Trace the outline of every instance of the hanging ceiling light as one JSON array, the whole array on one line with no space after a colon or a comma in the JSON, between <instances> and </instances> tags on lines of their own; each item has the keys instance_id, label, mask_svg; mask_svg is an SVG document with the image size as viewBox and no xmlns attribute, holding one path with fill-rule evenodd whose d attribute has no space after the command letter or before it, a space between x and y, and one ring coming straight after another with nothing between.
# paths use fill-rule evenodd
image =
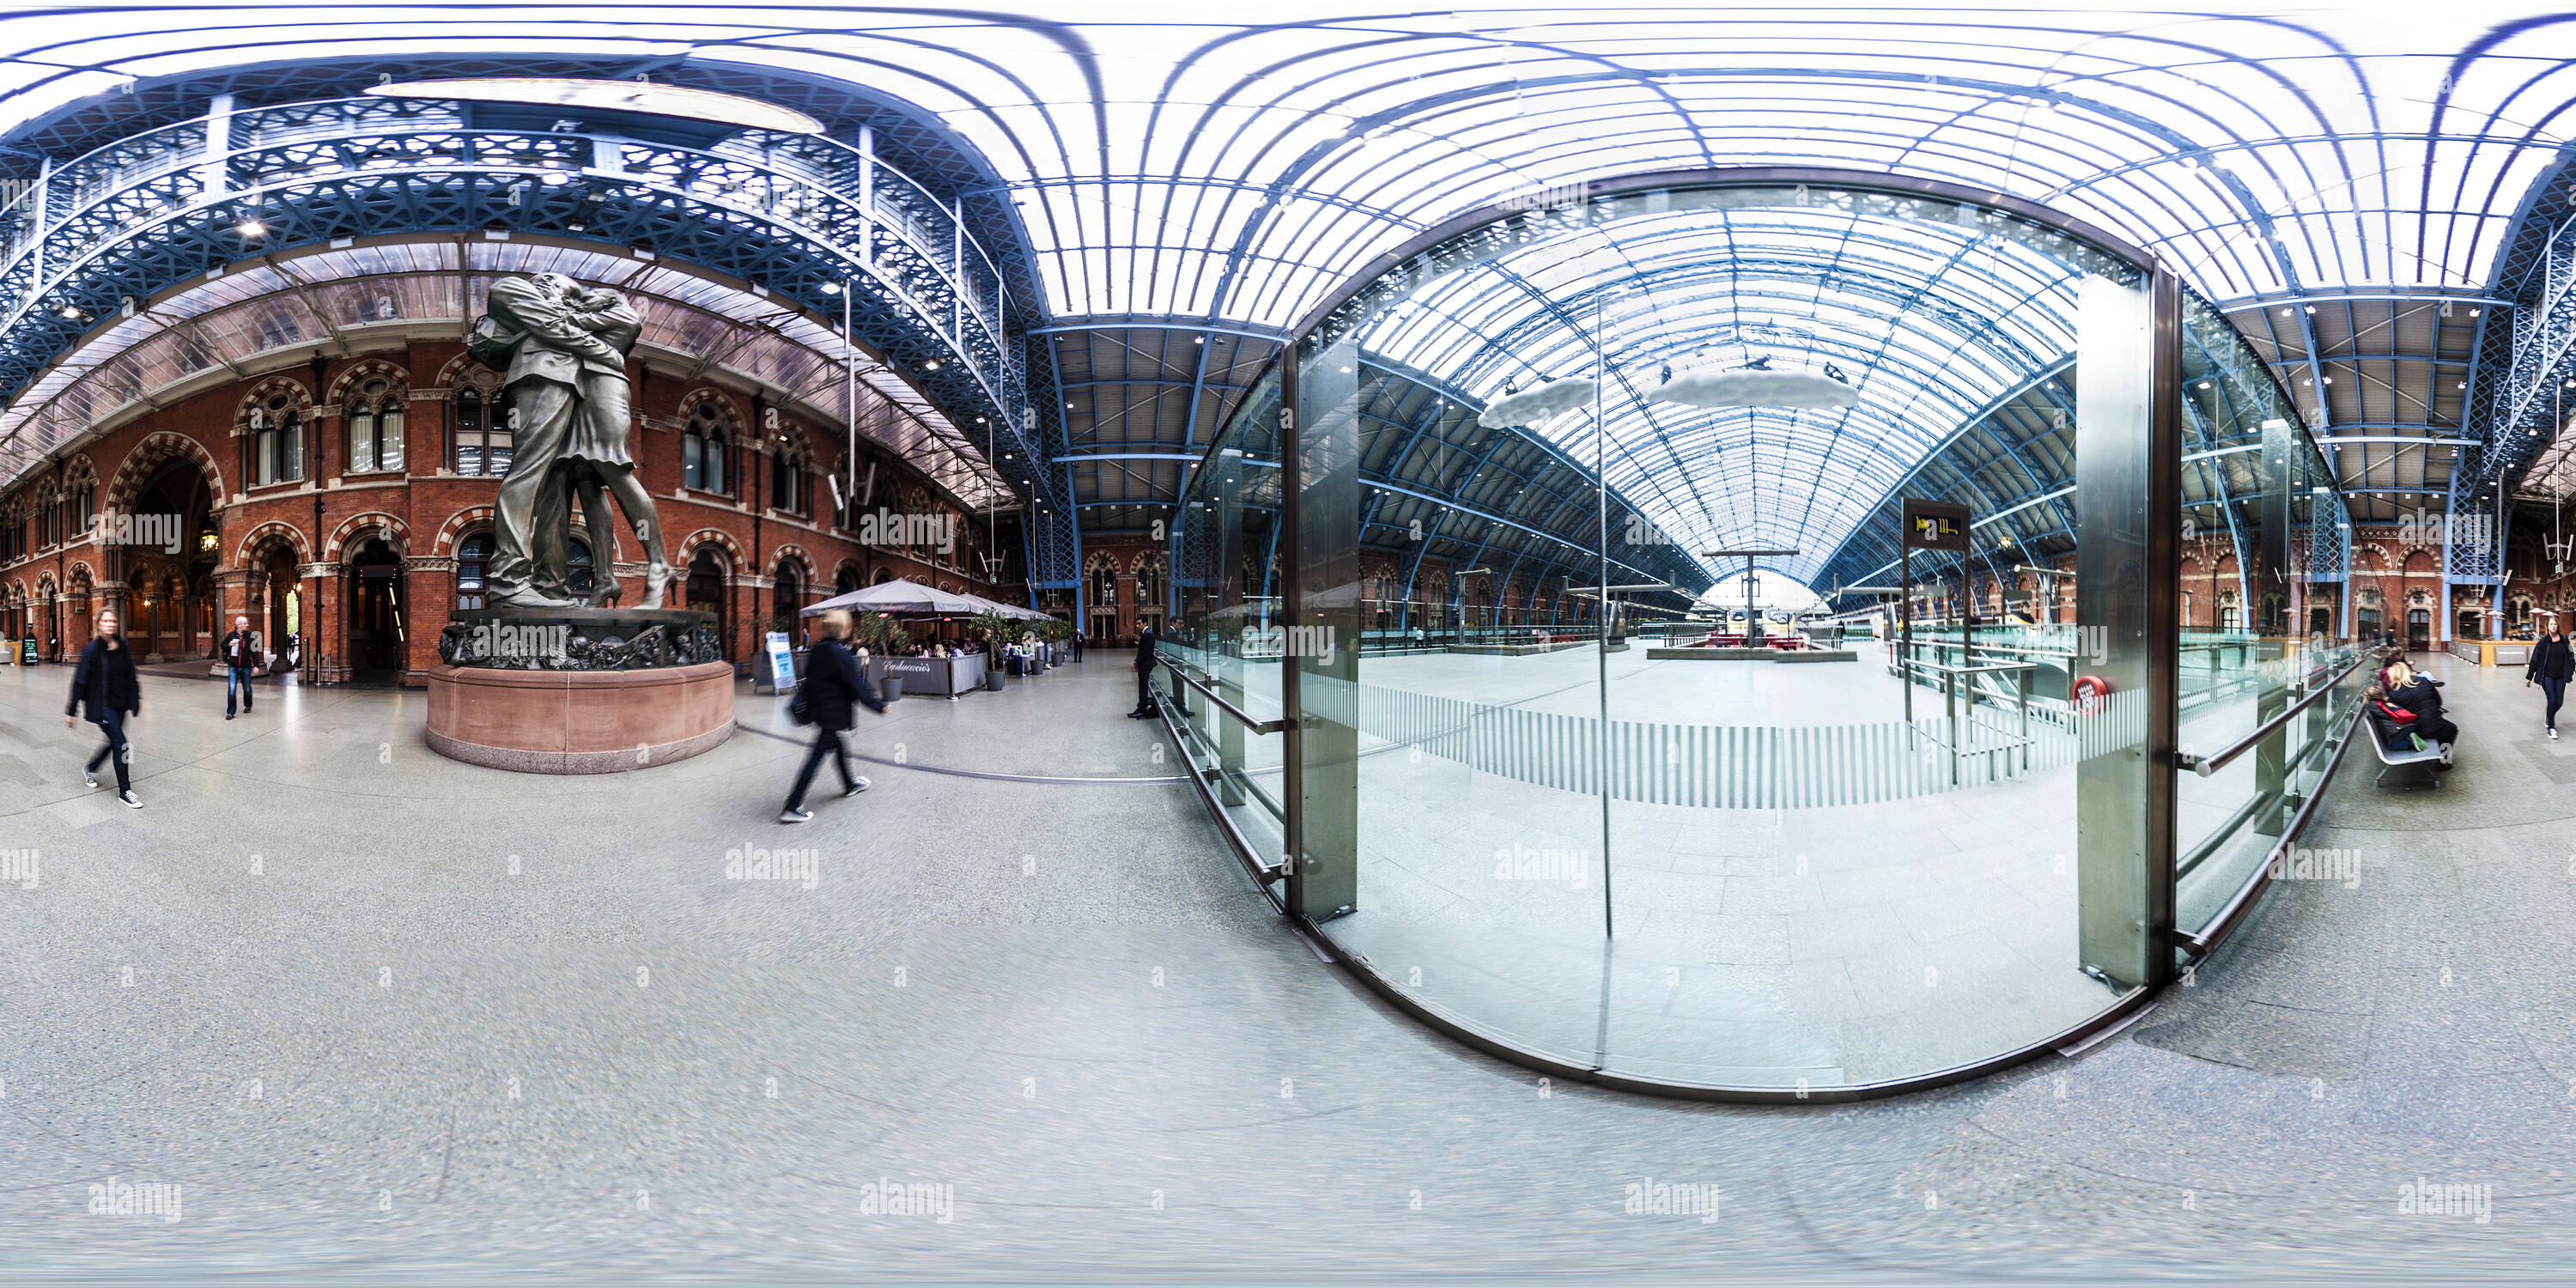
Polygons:
<instances>
[{"instance_id":1,"label":"hanging ceiling light","mask_svg":"<svg viewBox=\"0 0 2576 1288\"><path fill-rule=\"evenodd\" d=\"M1741 407L1772 407L1805 410L1824 410L1854 407L1860 402L1857 388L1836 376L1803 371L1767 369L1767 358L1756 366L1733 370L1696 369L1684 371L1667 380L1648 396L1653 400L1706 408Z\"/></svg>"},{"instance_id":2,"label":"hanging ceiling light","mask_svg":"<svg viewBox=\"0 0 2576 1288\"><path fill-rule=\"evenodd\" d=\"M1488 429L1542 424L1568 411L1591 403L1598 395L1598 381L1578 377L1545 383L1529 391L1511 392L1490 404L1478 418L1479 425Z\"/></svg>"}]
</instances>

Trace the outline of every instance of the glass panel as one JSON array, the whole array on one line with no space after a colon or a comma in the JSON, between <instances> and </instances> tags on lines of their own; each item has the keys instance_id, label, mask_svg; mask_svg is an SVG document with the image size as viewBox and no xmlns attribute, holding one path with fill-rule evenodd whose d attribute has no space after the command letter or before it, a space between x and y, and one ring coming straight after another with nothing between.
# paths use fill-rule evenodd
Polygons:
<instances>
[{"instance_id":1,"label":"glass panel","mask_svg":"<svg viewBox=\"0 0 2576 1288\"><path fill-rule=\"evenodd\" d=\"M2190 770L2177 774L2177 929L2198 933L2269 856L2333 750L2330 739L2356 699L2343 669L2358 656L2358 645L2336 635L2331 625L2350 553L2350 519L2297 409L2233 326L2194 295L2184 302L2183 389L2186 416L2181 579L2202 609L2182 624L2177 751L2214 757L2262 729L2320 687L2336 690L2206 777Z\"/></svg>"},{"instance_id":2,"label":"glass panel","mask_svg":"<svg viewBox=\"0 0 2576 1288\"><path fill-rule=\"evenodd\" d=\"M2161 976L2150 950L2170 890L2160 794L2144 770L2167 731L2149 677L2170 626L2147 481L2174 466L2169 415L2156 415L2158 308L2138 267L2035 221L1956 201L1809 185L1631 191L1616 186L1459 235L1412 257L1336 305L1296 352L1301 585L1308 597L1282 641L1291 655L1323 643L1298 631L1350 607L1359 642L1355 682L1300 661L1299 734L1349 723L1358 743L1298 754L1309 777L1355 766L1357 885L1348 910L1305 906L1330 937L1421 1004L1496 1039L1561 1062L1680 1084L1795 1090L1901 1081L1984 1060L2076 1028ZM2275 548L2271 574L2239 605L2249 649L2290 620L2285 553ZM1346 432L1369 486L1357 517L1322 502ZM1312 855L1332 800L1309 783L1292 801ZM1245 404L1253 424L1280 413L1276 386ZM1928 541L1907 540L1913 502L1930 503Z\"/></svg>"},{"instance_id":3,"label":"glass panel","mask_svg":"<svg viewBox=\"0 0 2576 1288\"><path fill-rule=\"evenodd\" d=\"M1165 648L1229 704L1298 719L1288 738L1249 734L1184 685L1191 752L1244 832L1296 851L1286 902L1412 1001L1491 1038L1562 1063L1679 1084L1795 1091L1901 1082L1972 1064L2070 1032L2164 978L2163 930L2179 900L2188 932L2239 887L2321 773L2353 654L2314 613L2341 603L2351 524L2278 386L2225 322L2173 282L2035 219L1960 200L1801 184L1633 190L1616 181L1442 240L1346 295L1243 401L1191 484L1173 553L1180 621ZM2177 741L2214 753L2326 685L2338 689L2207 778L2163 779ZM2180 633L2182 681L2166 686Z\"/></svg>"},{"instance_id":4,"label":"glass panel","mask_svg":"<svg viewBox=\"0 0 2576 1288\"><path fill-rule=\"evenodd\" d=\"M401 471L405 461L404 438L405 412L400 403L387 406L381 415L378 448L378 468L388 471Z\"/></svg>"},{"instance_id":5,"label":"glass panel","mask_svg":"<svg viewBox=\"0 0 2576 1288\"><path fill-rule=\"evenodd\" d=\"M371 472L377 469L376 438L376 417L372 409L361 408L352 413L349 419L350 458L348 464L348 472L355 473Z\"/></svg>"},{"instance_id":6,"label":"glass panel","mask_svg":"<svg viewBox=\"0 0 2576 1288\"><path fill-rule=\"evenodd\" d=\"M478 391L469 388L459 391L451 405L455 457L452 468L461 476L472 477L481 475L482 466L482 400Z\"/></svg>"},{"instance_id":7,"label":"glass panel","mask_svg":"<svg viewBox=\"0 0 2576 1288\"><path fill-rule=\"evenodd\" d=\"M1178 524L1180 615L1159 646L1174 667L1259 723L1279 720L1283 712L1283 638L1273 636L1283 594L1277 425L1279 375L1274 370L1243 403L1191 484ZM1211 783L1220 811L1266 865L1279 862L1285 851L1285 736L1253 732L1184 681L1165 680L1183 710L1184 754ZM1091 607L1102 603L1094 586Z\"/></svg>"},{"instance_id":8,"label":"glass panel","mask_svg":"<svg viewBox=\"0 0 2576 1288\"><path fill-rule=\"evenodd\" d=\"M1326 924L1326 933L1424 1005L1525 1050L1586 1068L1601 1063L1608 968L1603 794L1603 496L1590 484L1610 438L1584 400L1550 401L1534 415L1487 414L1517 393L1602 379L1596 315L1608 286L1581 273L1593 248L1579 241L1542 243L1527 255L1463 260L1446 276L1411 275L1376 308L1337 318L1307 351L1303 432L1321 437L1328 422L1355 426L1356 452L1371 477L1405 476L1425 457L1455 461L1449 500L1382 486L1363 493L1364 525L1343 517L1342 541L1356 543L1348 573L1319 588L1352 607L1362 643L1353 692L1306 694L1301 705L1355 725L1356 883L1352 913Z\"/></svg>"}]
</instances>

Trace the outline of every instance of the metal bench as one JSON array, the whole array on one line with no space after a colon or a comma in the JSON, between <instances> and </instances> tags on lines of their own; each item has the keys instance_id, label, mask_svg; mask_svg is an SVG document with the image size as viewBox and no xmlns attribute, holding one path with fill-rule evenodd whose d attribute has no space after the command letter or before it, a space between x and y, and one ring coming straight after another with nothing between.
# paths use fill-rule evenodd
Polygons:
<instances>
[{"instance_id":1,"label":"metal bench","mask_svg":"<svg viewBox=\"0 0 2576 1288\"><path fill-rule=\"evenodd\" d=\"M2392 775L2397 779L2394 785L2405 786L2419 781L2436 788L2441 784L2439 765L2442 753L2438 747L2422 750L2391 751L2388 744L2392 730L2388 721L2374 711L2367 716L2370 741L2385 767L2374 781L2376 787L2392 786Z\"/></svg>"}]
</instances>

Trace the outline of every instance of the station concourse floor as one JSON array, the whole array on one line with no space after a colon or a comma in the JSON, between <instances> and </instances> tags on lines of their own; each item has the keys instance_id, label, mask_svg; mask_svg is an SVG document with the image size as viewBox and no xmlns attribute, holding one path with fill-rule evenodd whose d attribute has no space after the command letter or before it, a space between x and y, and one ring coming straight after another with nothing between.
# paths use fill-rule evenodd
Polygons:
<instances>
[{"instance_id":1,"label":"station concourse floor","mask_svg":"<svg viewBox=\"0 0 2576 1288\"><path fill-rule=\"evenodd\" d=\"M1223 847L1152 723L1124 720L1134 679L1107 651L1082 666L953 703L909 698L853 738L875 787L855 800L821 795L812 825L773 822L797 755L768 696L738 698L743 733L701 758L615 776L545 779L462 766L425 749L419 692L264 688L252 717L224 722L220 683L154 668L134 730L139 812L79 783L94 731L61 727L68 666L0 670L0 850L34 851L40 875L0 895L0 1262L12 1275L149 1274L204 1282L263 1270L524 1281L534 1274L1179 1279L1362 1276L1903 1279L2132 1273L2330 1275L2405 1281L2560 1275L2576 1255L2576 975L2576 742L2546 744L2520 677L2431 659L2467 736L2440 791L2374 792L2369 760L2348 761L2306 845L2358 851L2359 882L2282 882L2194 980L2108 1042L1962 1086L1874 1103L1744 1108L1555 1085L1441 1038L1380 1003L1283 927ZM180 1183L182 1218L91 1215L88 1185ZM814 848L817 883L726 880L728 850ZM1628 1185L1718 1185L1718 1217L1628 1214ZM2401 1185L2489 1185L2489 1216L2405 1212ZM878 1213L872 1186L952 1185L951 1219ZM961 777L934 768L1097 782Z\"/></svg>"}]
</instances>

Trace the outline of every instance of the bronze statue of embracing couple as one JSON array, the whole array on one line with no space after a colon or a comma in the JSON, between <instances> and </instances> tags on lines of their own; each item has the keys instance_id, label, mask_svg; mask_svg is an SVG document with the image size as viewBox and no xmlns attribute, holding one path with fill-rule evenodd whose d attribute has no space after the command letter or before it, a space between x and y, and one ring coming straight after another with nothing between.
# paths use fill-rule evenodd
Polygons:
<instances>
[{"instance_id":1,"label":"bronze statue of embracing couple","mask_svg":"<svg viewBox=\"0 0 2576 1288\"><path fill-rule=\"evenodd\" d=\"M643 608L660 608L672 574L652 498L635 475L626 359L640 335L641 318L622 293L602 287L586 287L562 274L547 273L495 282L468 344L475 359L507 375L508 423L514 434L514 456L497 498L494 557L488 571L489 603L495 607L562 608L576 603L569 586L569 507L578 493L595 564L587 606L603 606L619 593L614 570L615 532L605 497L613 495L644 549L648 566Z\"/></svg>"}]
</instances>

